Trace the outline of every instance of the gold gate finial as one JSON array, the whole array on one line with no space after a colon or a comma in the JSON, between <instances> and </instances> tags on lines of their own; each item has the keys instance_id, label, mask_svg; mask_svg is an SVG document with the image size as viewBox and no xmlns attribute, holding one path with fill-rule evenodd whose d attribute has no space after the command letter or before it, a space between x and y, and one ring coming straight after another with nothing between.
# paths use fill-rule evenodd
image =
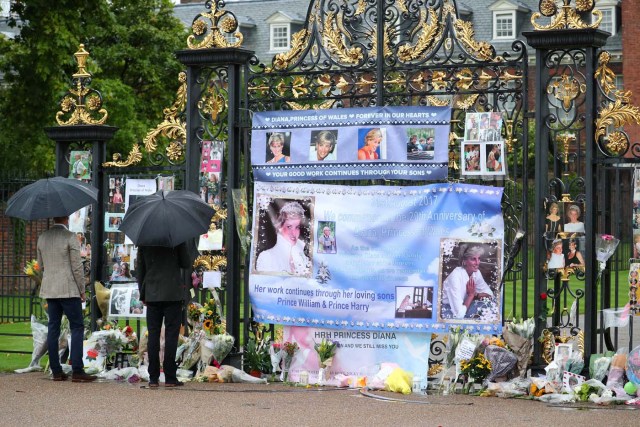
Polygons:
<instances>
[{"instance_id":1,"label":"gold gate finial","mask_svg":"<svg viewBox=\"0 0 640 427\"><path fill-rule=\"evenodd\" d=\"M68 89L67 93L60 102L60 110L56 114L56 120L59 125L66 126L84 124L96 125L105 123L108 116L107 110L102 107L102 95L97 91L88 87L91 82L91 75L86 69L86 65L89 54L84 48L84 44L80 44L78 50L74 55L78 64L78 71L72 75L75 87Z\"/></svg>"},{"instance_id":2,"label":"gold gate finial","mask_svg":"<svg viewBox=\"0 0 640 427\"><path fill-rule=\"evenodd\" d=\"M573 29L594 29L598 28L602 19L602 13L599 9L594 9L595 4L595 0L575 0L575 8L571 4L573 0L563 0L563 5L559 8L555 0L540 0L539 5L540 12L533 13L531 17L531 22L535 30L550 30ZM580 13L590 12L594 19L592 24L585 23L580 16ZM552 17L550 25L543 25L536 22L541 16Z\"/></svg>"}]
</instances>

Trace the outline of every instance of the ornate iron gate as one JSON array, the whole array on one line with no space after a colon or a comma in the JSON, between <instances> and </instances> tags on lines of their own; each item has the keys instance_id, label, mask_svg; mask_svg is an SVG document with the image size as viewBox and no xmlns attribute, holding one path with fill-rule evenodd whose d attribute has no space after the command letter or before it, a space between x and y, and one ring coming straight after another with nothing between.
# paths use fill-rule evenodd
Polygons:
<instances>
[{"instance_id":1,"label":"ornate iron gate","mask_svg":"<svg viewBox=\"0 0 640 427\"><path fill-rule=\"evenodd\" d=\"M458 18L455 0L436 0L427 2L397 1L363 1L345 2L317 0L310 3L305 27L293 36L291 50L275 56L270 64L261 64L255 56L250 59L247 68L235 63L247 53L237 48L242 42L242 36L235 32L236 42L230 42L221 35L233 35L237 25L234 15L223 10L221 3L209 5L212 9L195 17L193 26L194 34L189 41L191 50L178 53L178 57L189 67L189 85L196 84L188 93L199 96L199 114L203 127L188 127L197 140L202 140L201 133L209 127L229 132L230 159L240 153L243 162L229 163L229 171L244 167L242 186L251 194L247 112L295 109L315 109L383 105L450 105L454 110L449 142L450 180L459 180L459 143L464 131L465 112L500 111L505 119L504 139L507 143L509 179L491 182L506 188L503 204L508 242L514 240L519 230L527 227L529 172L526 162L518 162L519 158L528 159L527 78L528 58L524 42L515 41L510 52L498 54L489 43L476 41L471 23ZM514 296L511 312L527 316L527 267L527 249L517 261L512 258L517 252L507 244L509 279ZM229 260L227 267L227 293L237 286L239 263ZM245 338L248 331L263 333L245 315ZM234 65L219 68L202 66L208 57L209 65L226 60ZM242 130L242 153L237 152L240 140L231 133ZM432 353L441 354L442 342L437 340ZM234 189L240 182L231 177L227 184ZM249 303L245 297L244 313L248 313ZM237 91L238 97L232 97L229 87ZM225 235L227 239L236 239L234 233ZM242 81L242 91L235 86ZM244 291L247 296L247 276ZM228 105L220 101L228 98Z\"/></svg>"}]
</instances>

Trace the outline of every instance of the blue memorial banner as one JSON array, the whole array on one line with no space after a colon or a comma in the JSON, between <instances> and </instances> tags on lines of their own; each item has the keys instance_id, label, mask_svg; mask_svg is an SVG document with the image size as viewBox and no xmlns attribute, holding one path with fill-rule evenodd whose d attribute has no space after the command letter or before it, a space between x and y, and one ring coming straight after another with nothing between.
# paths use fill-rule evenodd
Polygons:
<instances>
[{"instance_id":1,"label":"blue memorial banner","mask_svg":"<svg viewBox=\"0 0 640 427\"><path fill-rule=\"evenodd\" d=\"M453 325L463 325L469 329L484 333L501 332L501 311L502 299L501 278L503 223L501 208L502 188L450 183L408 187L377 186L361 187L309 184L255 182L254 195L253 235L250 264L250 297L256 321L299 326L388 331L441 332Z\"/></svg>"},{"instance_id":2,"label":"blue memorial banner","mask_svg":"<svg viewBox=\"0 0 640 427\"><path fill-rule=\"evenodd\" d=\"M372 107L325 110L284 111L261 112L253 114L253 126L251 142L251 161L255 180L260 181L311 181L376 179L441 180L447 177L448 151L451 111L450 107Z\"/></svg>"}]
</instances>

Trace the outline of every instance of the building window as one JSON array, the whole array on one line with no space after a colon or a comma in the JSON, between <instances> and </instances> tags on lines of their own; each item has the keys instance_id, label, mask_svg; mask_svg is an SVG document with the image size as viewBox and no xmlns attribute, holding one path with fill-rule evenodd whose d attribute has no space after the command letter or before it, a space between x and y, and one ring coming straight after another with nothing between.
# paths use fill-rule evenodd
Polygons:
<instances>
[{"instance_id":1,"label":"building window","mask_svg":"<svg viewBox=\"0 0 640 427\"><path fill-rule=\"evenodd\" d=\"M599 26L599 29L609 32L612 36L616 34L615 21L615 7L603 7L599 8L602 13L602 20Z\"/></svg>"},{"instance_id":2,"label":"building window","mask_svg":"<svg viewBox=\"0 0 640 427\"><path fill-rule=\"evenodd\" d=\"M494 12L493 17L494 17L493 21L493 39L515 39L515 11L511 11L509 12Z\"/></svg>"},{"instance_id":3,"label":"building window","mask_svg":"<svg viewBox=\"0 0 640 427\"><path fill-rule=\"evenodd\" d=\"M289 24L272 24L271 27L270 50L275 51L283 51L289 49L290 45L289 28Z\"/></svg>"},{"instance_id":4,"label":"building window","mask_svg":"<svg viewBox=\"0 0 640 427\"><path fill-rule=\"evenodd\" d=\"M616 75L615 80L615 86L616 90L621 91L625 90L624 89L623 75Z\"/></svg>"}]
</instances>

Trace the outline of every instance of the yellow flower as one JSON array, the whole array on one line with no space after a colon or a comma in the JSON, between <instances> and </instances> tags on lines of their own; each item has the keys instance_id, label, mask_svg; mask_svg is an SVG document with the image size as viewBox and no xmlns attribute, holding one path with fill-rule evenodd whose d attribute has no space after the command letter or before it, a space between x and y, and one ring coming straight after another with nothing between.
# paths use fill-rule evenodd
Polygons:
<instances>
[{"instance_id":1,"label":"yellow flower","mask_svg":"<svg viewBox=\"0 0 640 427\"><path fill-rule=\"evenodd\" d=\"M207 315L211 316L213 313L213 311L212 310L208 310L207 313Z\"/></svg>"},{"instance_id":2,"label":"yellow flower","mask_svg":"<svg viewBox=\"0 0 640 427\"><path fill-rule=\"evenodd\" d=\"M208 319L204 321L203 326L204 329L209 330L212 328L212 324L213 322L209 319Z\"/></svg>"},{"instance_id":3,"label":"yellow flower","mask_svg":"<svg viewBox=\"0 0 640 427\"><path fill-rule=\"evenodd\" d=\"M214 299L210 299L209 301L209 305L212 305L212 307L215 303Z\"/></svg>"}]
</instances>

